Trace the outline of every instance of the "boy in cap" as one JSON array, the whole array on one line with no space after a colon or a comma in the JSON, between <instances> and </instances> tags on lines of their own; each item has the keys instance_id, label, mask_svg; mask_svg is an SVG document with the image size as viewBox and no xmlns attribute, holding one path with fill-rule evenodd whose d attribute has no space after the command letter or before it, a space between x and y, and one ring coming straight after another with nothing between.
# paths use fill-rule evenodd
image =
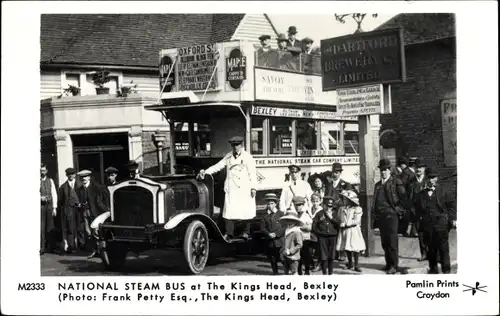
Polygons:
<instances>
[{"instance_id":1,"label":"boy in cap","mask_svg":"<svg viewBox=\"0 0 500 316\"><path fill-rule=\"evenodd\" d=\"M311 241L311 234L313 218L309 210L305 205L306 200L302 197L298 196L293 198L294 206L297 212L298 216L302 223L301 229L303 236L303 245L301 249L299 264L298 269L298 274L302 276L302 267L306 268L305 269L305 275L309 275L312 264L312 255L313 247Z\"/></svg>"},{"instance_id":2,"label":"boy in cap","mask_svg":"<svg viewBox=\"0 0 500 316\"><path fill-rule=\"evenodd\" d=\"M280 210L286 211L293 208L293 197L299 196L305 198L306 202L306 207L310 210L310 203L309 199L312 194L312 189L308 182L299 178L300 167L296 165L288 165L289 173L289 179L286 183L284 187L280 196Z\"/></svg>"},{"instance_id":3,"label":"boy in cap","mask_svg":"<svg viewBox=\"0 0 500 316\"><path fill-rule=\"evenodd\" d=\"M256 233L262 235L266 244L264 244L266 255L271 264L273 274L278 275L278 263L280 259L280 250L283 245L283 238L285 231L280 222L280 218L284 216L284 212L277 209L277 203L278 199L275 193L269 193L264 196L267 204L266 214L262 217L260 231Z\"/></svg>"},{"instance_id":4,"label":"boy in cap","mask_svg":"<svg viewBox=\"0 0 500 316\"><path fill-rule=\"evenodd\" d=\"M380 231L381 243L384 250L386 263L384 270L389 274L394 274L397 272L399 260L398 249L398 227L399 219L404 216L408 205L405 188L401 180L391 175L391 162L387 159L381 159L378 166L381 176L381 180L375 184L374 193L374 209L373 213Z\"/></svg>"},{"instance_id":5,"label":"boy in cap","mask_svg":"<svg viewBox=\"0 0 500 316\"><path fill-rule=\"evenodd\" d=\"M298 216L297 212L293 211L288 211L285 216L281 217L280 221L285 228L285 239L284 244L281 250L281 254L285 271L285 274L296 275L297 273L300 256L301 249L303 245L303 234L301 230L302 223Z\"/></svg>"},{"instance_id":6,"label":"boy in cap","mask_svg":"<svg viewBox=\"0 0 500 316\"><path fill-rule=\"evenodd\" d=\"M427 256L429 263L429 274L438 274L438 261L441 265L442 273L447 274L451 273L451 269L449 249L449 232L451 228L456 228L456 203L452 196L443 188L438 183L438 174L434 168L426 168L426 177L428 180L427 187L418 194L415 204L418 216L422 218L422 222L424 237L429 248Z\"/></svg>"},{"instance_id":7,"label":"boy in cap","mask_svg":"<svg viewBox=\"0 0 500 316\"><path fill-rule=\"evenodd\" d=\"M76 170L70 167L65 170L67 180L59 187L59 194L58 207L61 211L61 226L63 245L63 250L66 252L72 252L76 250L77 240L77 218L79 203L80 203L76 191L77 187L76 182Z\"/></svg>"},{"instance_id":8,"label":"boy in cap","mask_svg":"<svg viewBox=\"0 0 500 316\"><path fill-rule=\"evenodd\" d=\"M97 245L90 226L94 219L101 214L109 211L109 207L107 203L107 189L98 184L91 181L91 176L92 172L88 170L81 170L78 174L82 179L82 185L77 189L77 193L80 203L80 216L82 216L80 230L80 237L88 248L92 249L92 253L88 257L89 259L93 257L97 254Z\"/></svg>"},{"instance_id":9,"label":"boy in cap","mask_svg":"<svg viewBox=\"0 0 500 316\"><path fill-rule=\"evenodd\" d=\"M312 226L312 231L318 239L321 263L322 275L329 275L333 274L333 260L335 255L336 245L340 222L338 215L339 200L327 195L324 199L324 206L322 210L315 214Z\"/></svg>"},{"instance_id":10,"label":"boy in cap","mask_svg":"<svg viewBox=\"0 0 500 316\"><path fill-rule=\"evenodd\" d=\"M140 176L139 168L139 164L134 160L129 160L125 167L128 170L130 179L138 179Z\"/></svg>"},{"instance_id":11,"label":"boy in cap","mask_svg":"<svg viewBox=\"0 0 500 316\"><path fill-rule=\"evenodd\" d=\"M241 221L253 219L256 215L256 205L255 201L256 191L256 169L255 162L251 154L244 150L243 142L244 138L240 136L234 136L229 141L233 150L227 154L216 164L205 170L200 170L199 177L203 179L206 174L214 174L226 168L226 178L224 186L225 196L224 208L222 216L225 220L226 232L225 238L228 239L234 237L234 229L235 221ZM247 221L242 237L249 238L250 229L250 225Z\"/></svg>"},{"instance_id":12,"label":"boy in cap","mask_svg":"<svg viewBox=\"0 0 500 316\"><path fill-rule=\"evenodd\" d=\"M311 233L311 244L313 248L313 266L312 271L317 271L321 268L320 265L321 261L320 257L320 253L319 246L317 238L314 233ZM317 213L323 209L322 206L323 196L320 194L316 192L311 195L311 213L314 219Z\"/></svg>"},{"instance_id":13,"label":"boy in cap","mask_svg":"<svg viewBox=\"0 0 500 316\"><path fill-rule=\"evenodd\" d=\"M47 176L48 172L47 166L42 163L40 170L41 179L40 180L40 190L41 212L41 234L40 255L44 254L48 250L52 251L54 247L54 236L53 232L54 226L54 219L57 214L57 203L58 199L57 194L57 189L52 179Z\"/></svg>"}]
</instances>

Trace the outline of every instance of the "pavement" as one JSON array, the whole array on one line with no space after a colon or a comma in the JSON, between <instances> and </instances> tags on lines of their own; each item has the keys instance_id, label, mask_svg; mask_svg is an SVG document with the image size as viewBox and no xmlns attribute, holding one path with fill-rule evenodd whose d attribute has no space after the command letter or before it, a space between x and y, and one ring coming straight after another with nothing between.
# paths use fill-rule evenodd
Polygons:
<instances>
[{"instance_id":1,"label":"pavement","mask_svg":"<svg viewBox=\"0 0 500 316\"><path fill-rule=\"evenodd\" d=\"M144 276L181 275L185 274L182 268L184 264L181 252L172 251L153 250L139 255L129 254L126 264L123 270L119 272L106 271L100 259L98 258L87 259L85 254L78 253L69 255L45 254L41 257L41 276L48 276L121 276L125 275L136 276ZM270 266L265 257L260 255L253 256L243 255L235 255L228 250L226 245L224 249L211 245L211 249L215 254L216 259L209 262L201 275L267 275L271 274ZM409 274L427 274L428 261L420 262L416 261L420 256L419 246L417 238L400 237L399 247L400 267L406 269ZM384 274L382 269L385 265L383 253L380 242L380 238L375 231L375 246L371 257L361 256L359 260L362 273L344 269L344 263L336 262L334 274ZM457 245L456 230L451 230L450 235L450 253L452 264L452 274L457 272ZM319 271L313 274L320 274Z\"/></svg>"}]
</instances>

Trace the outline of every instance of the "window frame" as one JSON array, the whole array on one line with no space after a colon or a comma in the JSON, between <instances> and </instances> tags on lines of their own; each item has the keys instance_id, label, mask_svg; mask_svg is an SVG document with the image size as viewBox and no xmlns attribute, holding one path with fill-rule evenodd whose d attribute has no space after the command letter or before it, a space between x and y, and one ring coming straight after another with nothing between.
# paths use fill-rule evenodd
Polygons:
<instances>
[{"instance_id":1,"label":"window frame","mask_svg":"<svg viewBox=\"0 0 500 316\"><path fill-rule=\"evenodd\" d=\"M94 72L94 70L88 70L82 71L84 70L70 69L61 69L61 94L63 94L65 89L67 88L69 83L66 79L66 74L75 75L80 75L80 95L84 96L89 95L96 95L87 93L91 91L87 81L87 76ZM123 85L123 72L119 71L109 71L109 77L117 77L118 88ZM90 83L94 88L96 87Z\"/></svg>"}]
</instances>

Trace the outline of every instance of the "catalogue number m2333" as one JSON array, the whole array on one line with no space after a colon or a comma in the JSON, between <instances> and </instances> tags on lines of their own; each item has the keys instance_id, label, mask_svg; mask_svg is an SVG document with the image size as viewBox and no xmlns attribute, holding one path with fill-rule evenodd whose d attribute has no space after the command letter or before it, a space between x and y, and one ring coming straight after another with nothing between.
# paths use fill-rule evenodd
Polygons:
<instances>
[{"instance_id":1,"label":"catalogue number m2333","mask_svg":"<svg viewBox=\"0 0 500 316\"><path fill-rule=\"evenodd\" d=\"M45 290L45 284L43 283L19 283L18 286L18 291L34 291Z\"/></svg>"}]
</instances>

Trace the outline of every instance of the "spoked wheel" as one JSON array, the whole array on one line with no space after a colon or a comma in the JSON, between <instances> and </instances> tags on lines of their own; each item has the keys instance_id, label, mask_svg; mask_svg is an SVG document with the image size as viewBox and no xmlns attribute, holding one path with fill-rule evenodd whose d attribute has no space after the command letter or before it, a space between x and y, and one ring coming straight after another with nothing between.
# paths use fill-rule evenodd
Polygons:
<instances>
[{"instance_id":1,"label":"spoked wheel","mask_svg":"<svg viewBox=\"0 0 500 316\"><path fill-rule=\"evenodd\" d=\"M128 249L122 245L109 245L108 247L100 251L102 261L105 267L110 270L118 270L122 268L125 263Z\"/></svg>"},{"instance_id":2,"label":"spoked wheel","mask_svg":"<svg viewBox=\"0 0 500 316\"><path fill-rule=\"evenodd\" d=\"M188 272L192 274L198 274L203 271L208 260L209 254L209 242L208 233L206 228L204 224L200 221L197 220L190 223L186 230L184 238L184 245L183 250Z\"/></svg>"}]
</instances>

